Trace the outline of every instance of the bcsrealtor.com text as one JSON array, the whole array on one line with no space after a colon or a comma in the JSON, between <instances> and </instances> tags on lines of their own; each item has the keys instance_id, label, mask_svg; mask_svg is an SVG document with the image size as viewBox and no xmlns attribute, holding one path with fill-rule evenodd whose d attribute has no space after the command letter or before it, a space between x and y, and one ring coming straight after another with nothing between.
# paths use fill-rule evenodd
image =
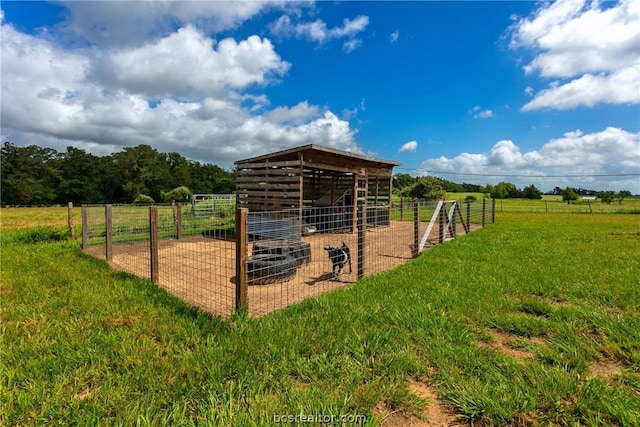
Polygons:
<instances>
[{"instance_id":1,"label":"bcsrealtor.com text","mask_svg":"<svg viewBox=\"0 0 640 427\"><path fill-rule=\"evenodd\" d=\"M276 424L293 424L316 423L324 424L329 423L334 423L363 425L367 421L367 416L363 414L349 414L345 415L325 414L273 414L273 422Z\"/></svg>"}]
</instances>

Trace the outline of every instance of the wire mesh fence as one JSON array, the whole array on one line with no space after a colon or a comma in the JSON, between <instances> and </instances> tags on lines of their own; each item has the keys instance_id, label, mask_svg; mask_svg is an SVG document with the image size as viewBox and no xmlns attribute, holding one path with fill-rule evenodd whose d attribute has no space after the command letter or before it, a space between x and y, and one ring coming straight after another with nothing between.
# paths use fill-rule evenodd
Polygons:
<instances>
[{"instance_id":1,"label":"wire mesh fence","mask_svg":"<svg viewBox=\"0 0 640 427\"><path fill-rule=\"evenodd\" d=\"M392 269L418 256L421 251L495 221L495 202L485 201L471 203L407 201L401 204L372 206L340 206L283 210L275 212L249 212L244 209L232 210L224 204L218 209L209 210L206 215L192 205L122 206L83 206L83 249L88 253L107 260L114 268L148 279L190 304L213 315L228 316L241 307L245 307L250 315L258 316L275 311L308 298L348 285L365 276Z\"/></svg>"},{"instance_id":2,"label":"wire mesh fence","mask_svg":"<svg viewBox=\"0 0 640 427\"><path fill-rule=\"evenodd\" d=\"M231 280L235 273L235 219L224 204L218 211L209 210L206 216L191 205L172 204L151 206L127 205L83 206L83 247L85 252L108 261L116 269L149 279L176 296L208 313L223 316L229 316L235 309L235 288Z\"/></svg>"}]
</instances>

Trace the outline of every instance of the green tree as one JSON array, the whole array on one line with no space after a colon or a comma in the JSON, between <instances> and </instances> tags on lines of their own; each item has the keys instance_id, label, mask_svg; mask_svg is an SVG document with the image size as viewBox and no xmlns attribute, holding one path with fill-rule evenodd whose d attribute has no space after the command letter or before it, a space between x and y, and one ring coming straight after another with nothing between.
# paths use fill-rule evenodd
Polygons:
<instances>
[{"instance_id":1,"label":"green tree","mask_svg":"<svg viewBox=\"0 0 640 427\"><path fill-rule=\"evenodd\" d=\"M446 195L446 191L442 188L442 182L436 177L427 176L419 178L418 181L411 186L405 189L401 194L403 196L421 199L432 200L437 200L444 199Z\"/></svg>"},{"instance_id":2,"label":"green tree","mask_svg":"<svg viewBox=\"0 0 640 427\"><path fill-rule=\"evenodd\" d=\"M56 200L56 192L59 182L59 153L53 149L40 147L33 145L25 147L18 147L8 141L3 144L0 155L2 167L0 178L2 182L1 194L0 198L3 205L47 205L54 204Z\"/></svg>"},{"instance_id":3,"label":"green tree","mask_svg":"<svg viewBox=\"0 0 640 427\"><path fill-rule=\"evenodd\" d=\"M630 197L632 195L630 191L624 190L617 192L615 197L616 199L619 203L621 205L623 201L626 197Z\"/></svg>"},{"instance_id":4,"label":"green tree","mask_svg":"<svg viewBox=\"0 0 640 427\"><path fill-rule=\"evenodd\" d=\"M487 186L487 190L491 197L494 198L499 199L514 198L519 196L519 191L515 185L511 183L505 182L501 182L494 186L490 185Z\"/></svg>"},{"instance_id":5,"label":"green tree","mask_svg":"<svg viewBox=\"0 0 640 427\"><path fill-rule=\"evenodd\" d=\"M522 191L522 196L527 199L542 199L542 192L532 184L529 186L525 187Z\"/></svg>"},{"instance_id":6,"label":"green tree","mask_svg":"<svg viewBox=\"0 0 640 427\"><path fill-rule=\"evenodd\" d=\"M194 193L208 194L212 193L217 194L229 194L235 192L235 181L233 173L227 171L215 165L207 164L202 164L198 162L193 162L191 166L191 175L192 189Z\"/></svg>"},{"instance_id":7,"label":"green tree","mask_svg":"<svg viewBox=\"0 0 640 427\"><path fill-rule=\"evenodd\" d=\"M190 188L191 184L190 167L189 161L181 155L172 151L165 156L165 160L168 166L171 178L169 188L174 188L183 186Z\"/></svg>"},{"instance_id":8,"label":"green tree","mask_svg":"<svg viewBox=\"0 0 640 427\"><path fill-rule=\"evenodd\" d=\"M616 194L612 191L603 191L598 193L598 199L599 197L602 203L610 204L614 201L615 197Z\"/></svg>"},{"instance_id":9,"label":"green tree","mask_svg":"<svg viewBox=\"0 0 640 427\"><path fill-rule=\"evenodd\" d=\"M145 194L156 200L162 200L162 191L173 188L170 169L165 156L148 145L141 145L134 147L125 147L122 152L118 153L114 156L118 169L124 178L124 183L122 187L126 200L131 200L140 194Z\"/></svg>"},{"instance_id":10,"label":"green tree","mask_svg":"<svg viewBox=\"0 0 640 427\"><path fill-rule=\"evenodd\" d=\"M393 176L393 186L396 191L400 192L404 189L414 184L417 180L417 178L405 173L398 173Z\"/></svg>"},{"instance_id":11,"label":"green tree","mask_svg":"<svg viewBox=\"0 0 640 427\"><path fill-rule=\"evenodd\" d=\"M463 192L485 193L485 188L479 185L463 182L462 186L463 188Z\"/></svg>"},{"instance_id":12,"label":"green tree","mask_svg":"<svg viewBox=\"0 0 640 427\"><path fill-rule=\"evenodd\" d=\"M72 147L67 147L67 152L61 155L59 166L60 170L60 181L57 189L56 196L57 203L63 204L70 201L74 203L96 203L104 201L102 193L100 189L100 181L103 174L102 162L99 157L93 155L88 153L83 150Z\"/></svg>"},{"instance_id":13,"label":"green tree","mask_svg":"<svg viewBox=\"0 0 640 427\"><path fill-rule=\"evenodd\" d=\"M163 194L179 187L186 187L201 193L232 193L235 189L234 174L215 165L192 162L175 152L163 154L147 145L126 148L119 152L107 156L99 157L73 147L67 147L66 153L59 153L55 150L36 146L19 147L7 141L1 148L2 167L0 171L2 205L45 205L70 202L81 203L128 203L142 193L156 200L163 200Z\"/></svg>"},{"instance_id":14,"label":"green tree","mask_svg":"<svg viewBox=\"0 0 640 427\"><path fill-rule=\"evenodd\" d=\"M579 196L578 195L573 188L569 187L566 187L562 192L562 200L567 202L567 204L570 204L572 200L573 201L577 200Z\"/></svg>"}]
</instances>

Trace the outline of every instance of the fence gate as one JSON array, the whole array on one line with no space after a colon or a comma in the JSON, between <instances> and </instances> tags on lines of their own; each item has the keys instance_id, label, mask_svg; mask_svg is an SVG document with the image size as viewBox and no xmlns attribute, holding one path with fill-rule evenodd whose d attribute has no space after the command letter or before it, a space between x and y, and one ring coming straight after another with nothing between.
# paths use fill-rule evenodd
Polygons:
<instances>
[{"instance_id":1,"label":"fence gate","mask_svg":"<svg viewBox=\"0 0 640 427\"><path fill-rule=\"evenodd\" d=\"M470 232L470 203L467 203L466 214L466 219L463 215L460 207L460 203L456 201L447 201L441 200L437 205L425 232L419 244L418 253L423 251L435 224L439 223L439 234L438 239L439 243L456 238L457 232L457 220L459 220L466 234ZM482 213L484 226L484 219L486 204L483 200L483 208Z\"/></svg>"}]
</instances>

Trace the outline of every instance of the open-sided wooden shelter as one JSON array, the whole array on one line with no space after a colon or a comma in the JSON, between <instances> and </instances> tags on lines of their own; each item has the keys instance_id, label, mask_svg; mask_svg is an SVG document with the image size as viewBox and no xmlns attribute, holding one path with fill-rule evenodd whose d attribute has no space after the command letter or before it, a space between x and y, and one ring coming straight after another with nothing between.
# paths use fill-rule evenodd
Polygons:
<instances>
[{"instance_id":1,"label":"open-sided wooden shelter","mask_svg":"<svg viewBox=\"0 0 640 427\"><path fill-rule=\"evenodd\" d=\"M246 207L252 212L277 212L285 210L297 210L299 217L312 225L320 222L318 214L324 210L331 215L338 213L344 214L343 221L349 223L352 230L356 219L355 211L359 205L375 206L387 211L391 203L393 167L400 166L399 162L375 158L314 144L310 144L247 159L236 161L236 199L238 207ZM373 213L372 220L368 221L369 225L385 225L374 219L379 217L374 210L368 209ZM384 222L388 223L388 214Z\"/></svg>"}]
</instances>

